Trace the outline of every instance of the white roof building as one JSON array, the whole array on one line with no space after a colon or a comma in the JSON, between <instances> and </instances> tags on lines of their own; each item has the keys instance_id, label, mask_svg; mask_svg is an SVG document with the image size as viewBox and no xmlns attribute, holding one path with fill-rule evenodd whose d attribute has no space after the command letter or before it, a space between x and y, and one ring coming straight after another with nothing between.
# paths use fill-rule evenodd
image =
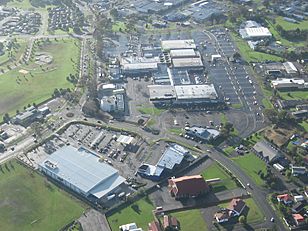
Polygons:
<instances>
[{"instance_id":1,"label":"white roof building","mask_svg":"<svg viewBox=\"0 0 308 231\"><path fill-rule=\"evenodd\" d=\"M189 39L187 40L165 40L161 41L161 46L163 50L167 50L184 49L196 49L196 47L195 43L193 39Z\"/></svg>"},{"instance_id":2,"label":"white roof building","mask_svg":"<svg viewBox=\"0 0 308 231\"><path fill-rule=\"evenodd\" d=\"M298 72L297 68L295 66L292 62L284 62L283 65L288 75L289 74L297 74Z\"/></svg>"},{"instance_id":3,"label":"white roof building","mask_svg":"<svg viewBox=\"0 0 308 231\"><path fill-rule=\"evenodd\" d=\"M173 67L178 68L183 68L202 67L203 69L203 63L201 58L199 57L195 57L197 58L180 58L172 59Z\"/></svg>"},{"instance_id":4,"label":"white roof building","mask_svg":"<svg viewBox=\"0 0 308 231\"><path fill-rule=\"evenodd\" d=\"M202 85L181 85L175 86L175 89L178 101L179 100L186 100L191 99L189 100L198 99L216 99L219 97L218 96L213 84L205 85L206 84Z\"/></svg>"},{"instance_id":5,"label":"white roof building","mask_svg":"<svg viewBox=\"0 0 308 231\"><path fill-rule=\"evenodd\" d=\"M256 27L258 28L252 27L254 28L248 28L240 29L239 32L242 38L245 39L257 39L268 38L272 37L272 35L268 28L262 27Z\"/></svg>"},{"instance_id":6,"label":"white roof building","mask_svg":"<svg viewBox=\"0 0 308 231\"><path fill-rule=\"evenodd\" d=\"M176 50L171 50L170 53L170 57L173 58L181 58L186 57L186 58L190 57L194 57L198 56L194 49L180 49Z\"/></svg>"},{"instance_id":7,"label":"white roof building","mask_svg":"<svg viewBox=\"0 0 308 231\"><path fill-rule=\"evenodd\" d=\"M100 106L101 110L107 112L112 112L119 111L123 112L125 109L124 95L122 94L117 94L115 95L109 96L105 96L101 99Z\"/></svg>"},{"instance_id":8,"label":"white roof building","mask_svg":"<svg viewBox=\"0 0 308 231\"><path fill-rule=\"evenodd\" d=\"M278 89L285 89L292 88L303 89L307 89L308 87L308 82L304 82L306 81L302 79L297 79L293 78L291 79L279 78L275 80L270 81L273 88Z\"/></svg>"}]
</instances>

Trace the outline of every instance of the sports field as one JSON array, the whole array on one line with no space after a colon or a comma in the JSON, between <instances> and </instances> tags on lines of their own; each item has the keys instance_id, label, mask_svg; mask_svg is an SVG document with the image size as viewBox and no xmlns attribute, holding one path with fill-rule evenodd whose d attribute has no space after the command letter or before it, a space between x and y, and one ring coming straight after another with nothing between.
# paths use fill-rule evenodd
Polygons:
<instances>
[{"instance_id":1,"label":"sports field","mask_svg":"<svg viewBox=\"0 0 308 231\"><path fill-rule=\"evenodd\" d=\"M1 165L0 172L0 230L11 231L21 230L24 231L52 231L57 230L76 219L81 215L85 208L81 203L74 199L70 195L53 185L44 178L19 164L15 160Z\"/></svg>"},{"instance_id":2,"label":"sports field","mask_svg":"<svg viewBox=\"0 0 308 231\"><path fill-rule=\"evenodd\" d=\"M35 62L35 54L28 65L24 64L4 74L0 75L0 119L1 121L3 116L7 111L11 116L15 114L17 109L22 110L24 106L34 103L38 104L51 97L52 94L55 88L72 88L73 86L66 78L70 73L74 75L77 71L76 65L79 61L79 41L72 39L60 39L56 41L52 40L39 46L35 46L33 54L36 52L42 52L46 53L52 57L52 62L49 64L40 65Z\"/></svg>"}]
</instances>

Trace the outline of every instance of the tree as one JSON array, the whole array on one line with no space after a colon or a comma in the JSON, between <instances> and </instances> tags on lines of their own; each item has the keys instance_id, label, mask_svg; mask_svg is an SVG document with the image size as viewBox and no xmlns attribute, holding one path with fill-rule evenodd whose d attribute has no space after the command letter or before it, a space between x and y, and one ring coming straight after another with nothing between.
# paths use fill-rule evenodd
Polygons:
<instances>
[{"instance_id":1,"label":"tree","mask_svg":"<svg viewBox=\"0 0 308 231\"><path fill-rule=\"evenodd\" d=\"M6 123L8 123L10 121L10 117L8 113L5 113L3 117L3 121Z\"/></svg>"},{"instance_id":2,"label":"tree","mask_svg":"<svg viewBox=\"0 0 308 231\"><path fill-rule=\"evenodd\" d=\"M242 214L239 218L239 222L242 224L246 224L247 221L245 216L243 215Z\"/></svg>"},{"instance_id":3,"label":"tree","mask_svg":"<svg viewBox=\"0 0 308 231\"><path fill-rule=\"evenodd\" d=\"M276 110L274 109L265 109L264 112L265 117L266 117L273 123L277 123L278 119L278 114Z\"/></svg>"},{"instance_id":4,"label":"tree","mask_svg":"<svg viewBox=\"0 0 308 231\"><path fill-rule=\"evenodd\" d=\"M288 171L287 169L285 173L287 178L290 178L291 176L291 172L288 168Z\"/></svg>"},{"instance_id":5,"label":"tree","mask_svg":"<svg viewBox=\"0 0 308 231\"><path fill-rule=\"evenodd\" d=\"M110 14L113 18L117 18L118 16L118 10L114 8L110 10Z\"/></svg>"}]
</instances>

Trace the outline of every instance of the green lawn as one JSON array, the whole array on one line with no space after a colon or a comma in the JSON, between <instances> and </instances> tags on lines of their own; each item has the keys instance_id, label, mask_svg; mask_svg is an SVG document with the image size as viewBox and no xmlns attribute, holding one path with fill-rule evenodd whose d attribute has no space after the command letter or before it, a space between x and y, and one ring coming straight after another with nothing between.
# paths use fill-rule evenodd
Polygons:
<instances>
[{"instance_id":1,"label":"green lawn","mask_svg":"<svg viewBox=\"0 0 308 231\"><path fill-rule=\"evenodd\" d=\"M228 120L225 114L221 113L220 116L220 122L224 124L228 122Z\"/></svg>"},{"instance_id":2,"label":"green lawn","mask_svg":"<svg viewBox=\"0 0 308 231\"><path fill-rule=\"evenodd\" d=\"M154 107L142 107L138 108L138 111L143 114L154 115L160 115L163 111L164 113L165 109L160 109L153 106Z\"/></svg>"},{"instance_id":3,"label":"green lawn","mask_svg":"<svg viewBox=\"0 0 308 231\"><path fill-rule=\"evenodd\" d=\"M243 105L239 103L237 104L232 104L231 107L235 109L240 109L244 106Z\"/></svg>"},{"instance_id":4,"label":"green lawn","mask_svg":"<svg viewBox=\"0 0 308 231\"><path fill-rule=\"evenodd\" d=\"M181 128L171 128L167 130L169 131L169 132L174 134L179 135L184 132L183 131Z\"/></svg>"},{"instance_id":5,"label":"green lawn","mask_svg":"<svg viewBox=\"0 0 308 231\"><path fill-rule=\"evenodd\" d=\"M234 158L233 157L233 161L240 166L242 170L254 180L257 185L261 186L265 185L263 181L258 174L258 173L261 169L264 174L266 171L266 165L264 161L263 161L254 154L252 153L248 154L243 155L245 156L241 156Z\"/></svg>"},{"instance_id":6,"label":"green lawn","mask_svg":"<svg viewBox=\"0 0 308 231\"><path fill-rule=\"evenodd\" d=\"M234 152L235 148L231 146L228 147L223 149L224 153L227 153L225 154L230 155Z\"/></svg>"},{"instance_id":7,"label":"green lawn","mask_svg":"<svg viewBox=\"0 0 308 231\"><path fill-rule=\"evenodd\" d=\"M280 90L279 94L282 99L287 100L303 100L308 99L308 91L297 91L285 92L281 92Z\"/></svg>"},{"instance_id":8,"label":"green lawn","mask_svg":"<svg viewBox=\"0 0 308 231\"><path fill-rule=\"evenodd\" d=\"M215 162L214 164L213 164L208 168L203 171L202 176L206 179L220 178L221 180L221 182L213 184L213 190L215 193L221 191L234 189L238 187L236 184L228 174Z\"/></svg>"},{"instance_id":9,"label":"green lawn","mask_svg":"<svg viewBox=\"0 0 308 231\"><path fill-rule=\"evenodd\" d=\"M301 21L298 23L293 23L286 21L285 21L283 17L280 16L275 19L276 21L276 25L280 25L285 30L293 30L297 28L301 29L302 30L308 30L308 22L307 20Z\"/></svg>"},{"instance_id":10,"label":"green lawn","mask_svg":"<svg viewBox=\"0 0 308 231\"><path fill-rule=\"evenodd\" d=\"M291 47L298 46L304 46L304 42L293 42L286 39L282 37L278 31L276 29L275 25L274 25L269 21L267 20L270 32L271 32L277 41L280 41L282 45L287 46L293 48Z\"/></svg>"},{"instance_id":11,"label":"green lawn","mask_svg":"<svg viewBox=\"0 0 308 231\"><path fill-rule=\"evenodd\" d=\"M151 201L147 198L144 198L140 200L127 207L116 213L108 217L107 218L112 231L118 231L120 225L131 223L136 223L138 227L144 229L142 230L147 230L148 226L148 223L154 220L154 219L152 212L153 208L154 210L154 206Z\"/></svg>"},{"instance_id":12,"label":"green lawn","mask_svg":"<svg viewBox=\"0 0 308 231\"><path fill-rule=\"evenodd\" d=\"M191 230L200 231L208 231L207 226L204 220L200 211L201 210L195 209L191 210L190 210L172 213L171 215L175 217L176 217L180 224L181 230L182 231L193 231Z\"/></svg>"},{"instance_id":13,"label":"green lawn","mask_svg":"<svg viewBox=\"0 0 308 231\"><path fill-rule=\"evenodd\" d=\"M7 65L12 63L13 62L17 62L20 58L25 50L27 43L26 41L21 39L17 39L17 42L15 48L12 49L12 56L11 61L9 55L9 51L5 51L5 54L1 56L0 57L0 68L3 69L7 69L6 67Z\"/></svg>"},{"instance_id":14,"label":"green lawn","mask_svg":"<svg viewBox=\"0 0 308 231\"><path fill-rule=\"evenodd\" d=\"M44 65L41 67L32 61L27 65L23 65L4 74L0 75L0 120L2 120L3 114L7 112L11 115L15 114L17 109L22 110L27 104L38 103L50 98L55 88L71 88L73 85L65 79L70 73L74 74L76 73L76 69L75 65L79 62L79 47L76 46L77 40L69 39L62 40L56 41L51 40L51 43L44 45L40 48L36 48L36 52L46 52L52 56L53 60L51 64ZM21 74L19 70L24 70L28 71L28 74Z\"/></svg>"},{"instance_id":15,"label":"green lawn","mask_svg":"<svg viewBox=\"0 0 308 231\"><path fill-rule=\"evenodd\" d=\"M233 39L236 43L242 57L248 62L260 62L269 60L274 61L281 61L282 59L281 57L273 55L255 51L250 48L246 41L242 39L237 35L235 33L231 33L231 35Z\"/></svg>"},{"instance_id":16,"label":"green lawn","mask_svg":"<svg viewBox=\"0 0 308 231\"><path fill-rule=\"evenodd\" d=\"M271 102L268 100L270 99L264 98L263 97L262 102L263 106L268 109L274 108L273 107L273 106Z\"/></svg>"},{"instance_id":17,"label":"green lawn","mask_svg":"<svg viewBox=\"0 0 308 231\"><path fill-rule=\"evenodd\" d=\"M264 216L260 209L252 198L249 198L244 200L248 209L245 211L244 209L243 213L246 217L247 218L247 222L248 224L252 223L261 222L264 220ZM229 204L229 202L221 204L219 206L224 208L228 206Z\"/></svg>"},{"instance_id":18,"label":"green lawn","mask_svg":"<svg viewBox=\"0 0 308 231\"><path fill-rule=\"evenodd\" d=\"M121 31L123 32L127 30L126 24L125 23L120 21L116 21L112 26L112 30L113 32L117 32Z\"/></svg>"},{"instance_id":19,"label":"green lawn","mask_svg":"<svg viewBox=\"0 0 308 231\"><path fill-rule=\"evenodd\" d=\"M58 230L70 222L76 219L81 215L85 208L76 200L72 199L72 196L61 190L36 173L22 166L13 160L10 165L7 161L6 166L3 163L0 172L0 224L1 230L10 231L22 230L23 231L51 231Z\"/></svg>"},{"instance_id":20,"label":"green lawn","mask_svg":"<svg viewBox=\"0 0 308 231\"><path fill-rule=\"evenodd\" d=\"M304 121L300 123L300 126L304 128L307 133L308 131L308 121Z\"/></svg>"}]
</instances>

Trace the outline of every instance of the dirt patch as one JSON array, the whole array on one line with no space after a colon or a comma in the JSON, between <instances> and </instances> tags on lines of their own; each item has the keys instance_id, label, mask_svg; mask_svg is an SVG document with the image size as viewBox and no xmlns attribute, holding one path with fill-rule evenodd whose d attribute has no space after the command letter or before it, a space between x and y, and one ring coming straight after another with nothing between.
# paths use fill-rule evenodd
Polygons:
<instances>
[{"instance_id":1,"label":"dirt patch","mask_svg":"<svg viewBox=\"0 0 308 231\"><path fill-rule=\"evenodd\" d=\"M20 73L24 75L28 74L29 72L26 70L23 69L19 70L19 74Z\"/></svg>"},{"instance_id":2,"label":"dirt patch","mask_svg":"<svg viewBox=\"0 0 308 231\"><path fill-rule=\"evenodd\" d=\"M275 129L272 128L265 130L264 136L269 140L273 142L273 143L279 147L281 147L287 143L292 135L293 135L295 131L290 129L282 128L277 128Z\"/></svg>"}]
</instances>

